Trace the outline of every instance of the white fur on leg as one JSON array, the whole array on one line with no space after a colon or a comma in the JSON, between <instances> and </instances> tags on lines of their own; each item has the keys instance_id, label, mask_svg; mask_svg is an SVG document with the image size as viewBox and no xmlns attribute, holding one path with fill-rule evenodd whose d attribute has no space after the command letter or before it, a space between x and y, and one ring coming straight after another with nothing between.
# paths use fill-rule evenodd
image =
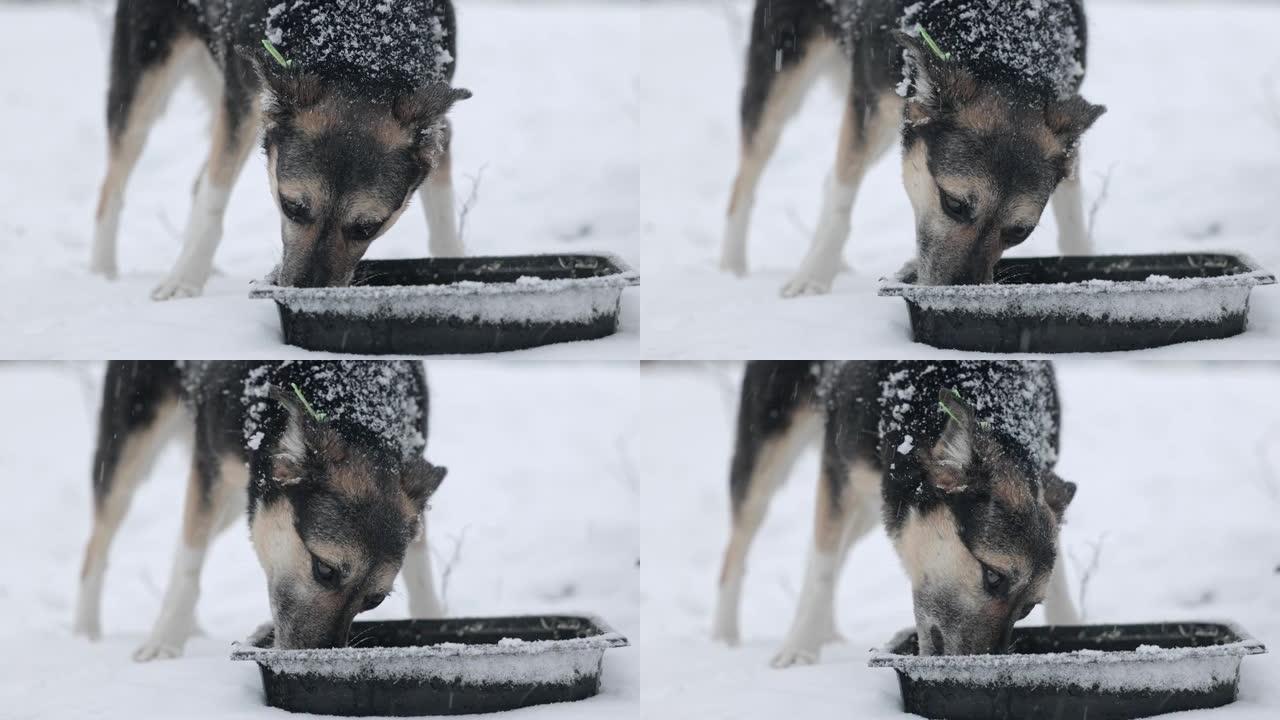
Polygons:
<instances>
[{"instance_id":1,"label":"white fur on leg","mask_svg":"<svg viewBox=\"0 0 1280 720\"><path fill-rule=\"evenodd\" d=\"M753 198L744 196L740 198L738 204L728 215L721 251L720 269L740 277L747 275L747 256L746 243Z\"/></svg>"},{"instance_id":2,"label":"white fur on leg","mask_svg":"<svg viewBox=\"0 0 1280 720\"><path fill-rule=\"evenodd\" d=\"M180 255L169 275L151 294L154 300L194 297L200 295L212 269L212 260L222 236L224 215L230 194L230 188L217 186L206 174L199 182L184 235L184 244Z\"/></svg>"},{"instance_id":3,"label":"white fur on leg","mask_svg":"<svg viewBox=\"0 0 1280 720\"><path fill-rule=\"evenodd\" d=\"M455 208L455 195L451 175L444 178L432 177L423 186L420 192L429 231L429 247L432 257L464 257L466 253L462 240L458 236L457 219Z\"/></svg>"},{"instance_id":4,"label":"white fur on leg","mask_svg":"<svg viewBox=\"0 0 1280 720\"><path fill-rule=\"evenodd\" d=\"M424 513L420 534L407 547L402 572L407 591L411 618L438 618L444 616L444 610L434 587L433 571L427 539L426 517Z\"/></svg>"},{"instance_id":5,"label":"white fur on leg","mask_svg":"<svg viewBox=\"0 0 1280 720\"><path fill-rule=\"evenodd\" d=\"M1057 560L1050 579L1044 604L1045 615L1047 624L1052 625L1075 625L1080 623L1081 619L1072 599L1066 569L1066 564L1059 543Z\"/></svg>"},{"instance_id":6,"label":"white fur on leg","mask_svg":"<svg viewBox=\"0 0 1280 720\"><path fill-rule=\"evenodd\" d=\"M740 632L739 611L743 577L743 571L739 568L731 573L719 584L716 608L712 631L712 638L731 647L737 646L740 642Z\"/></svg>"},{"instance_id":7,"label":"white fur on leg","mask_svg":"<svg viewBox=\"0 0 1280 720\"><path fill-rule=\"evenodd\" d=\"M770 664L777 669L796 665L809 665L817 662L822 645L837 638L835 634L834 604L835 586L840 564L838 554L825 552L812 548L810 552L796 614L783 645Z\"/></svg>"},{"instance_id":8,"label":"white fur on leg","mask_svg":"<svg viewBox=\"0 0 1280 720\"><path fill-rule=\"evenodd\" d=\"M100 615L100 603L104 578L104 568L91 568L81 579L75 612L75 617L73 627L73 634L81 635L93 641L99 640L101 636Z\"/></svg>"},{"instance_id":9,"label":"white fur on leg","mask_svg":"<svg viewBox=\"0 0 1280 720\"><path fill-rule=\"evenodd\" d=\"M96 221L90 263L90 271L113 281L118 277L117 258L117 240L119 223L122 207L119 201L107 202L102 209L101 217Z\"/></svg>"},{"instance_id":10,"label":"white fur on leg","mask_svg":"<svg viewBox=\"0 0 1280 720\"><path fill-rule=\"evenodd\" d=\"M852 207L859 187L858 183L848 184L841 183L834 172L827 179L824 190L824 197L818 225L813 242L802 264L781 291L782 297L792 297L824 294L829 292L834 279L842 264L842 253L850 232Z\"/></svg>"},{"instance_id":11,"label":"white fur on leg","mask_svg":"<svg viewBox=\"0 0 1280 720\"><path fill-rule=\"evenodd\" d=\"M1088 233L1084 216L1082 183L1079 178L1077 169L1066 179L1061 182L1053 195L1051 200L1055 217L1059 230L1059 251L1065 255L1085 255L1093 253L1093 245Z\"/></svg>"},{"instance_id":12,"label":"white fur on leg","mask_svg":"<svg viewBox=\"0 0 1280 720\"><path fill-rule=\"evenodd\" d=\"M199 593L199 579L205 557L205 549L192 548L181 542L173 564L169 585L166 591L160 614L147 641L134 652L133 659L140 662L176 657L180 655L187 639L196 632L195 607Z\"/></svg>"}]
</instances>

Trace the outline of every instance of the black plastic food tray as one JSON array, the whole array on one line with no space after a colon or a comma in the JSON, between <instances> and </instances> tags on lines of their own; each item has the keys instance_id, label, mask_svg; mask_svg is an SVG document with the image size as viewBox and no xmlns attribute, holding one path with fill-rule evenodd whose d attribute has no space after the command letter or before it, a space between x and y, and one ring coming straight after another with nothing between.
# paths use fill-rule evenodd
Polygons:
<instances>
[{"instance_id":1,"label":"black plastic food tray","mask_svg":"<svg viewBox=\"0 0 1280 720\"><path fill-rule=\"evenodd\" d=\"M1256 285L1274 284L1276 278L1242 255L1222 253L1186 253L1178 254L1019 258L1001 259L995 269L996 284L963 286L924 286L915 284L916 274L911 265L881 286L880 295L902 297L907 301L914 340L940 348L998 353L1051 353L1124 351L1233 336L1246 331L1250 290Z\"/></svg>"},{"instance_id":2,"label":"black plastic food tray","mask_svg":"<svg viewBox=\"0 0 1280 720\"><path fill-rule=\"evenodd\" d=\"M448 619L354 622L351 631L352 646L342 648L286 650L274 649L270 625L233 649L232 660L255 660L260 666L266 704L285 710L327 715L378 716L444 715L495 712L539 704L579 700L598 694L603 653L608 648L628 645L627 640L598 619L590 616L520 616Z\"/></svg>"},{"instance_id":3,"label":"black plastic food tray","mask_svg":"<svg viewBox=\"0 0 1280 720\"><path fill-rule=\"evenodd\" d=\"M271 299L277 302L285 343L313 350L367 354L402 354L406 355L501 352L563 342L597 339L617 333L622 290L639 282L638 275L616 256L599 254L573 254L360 261L350 287L302 288L275 286L273 275L251 289L250 297Z\"/></svg>"},{"instance_id":4,"label":"black plastic food tray","mask_svg":"<svg viewBox=\"0 0 1280 720\"><path fill-rule=\"evenodd\" d=\"M905 711L926 717L965 720L1013 718L1054 718L1060 720L1102 720L1145 717L1175 711L1219 707L1236 701L1242 656L1265 652L1265 647L1238 627L1230 623L1174 622L1154 624L1035 627L1015 628L1009 655L919 656L915 630L899 632L887 648L872 655L871 667L893 667L898 673Z\"/></svg>"}]
</instances>

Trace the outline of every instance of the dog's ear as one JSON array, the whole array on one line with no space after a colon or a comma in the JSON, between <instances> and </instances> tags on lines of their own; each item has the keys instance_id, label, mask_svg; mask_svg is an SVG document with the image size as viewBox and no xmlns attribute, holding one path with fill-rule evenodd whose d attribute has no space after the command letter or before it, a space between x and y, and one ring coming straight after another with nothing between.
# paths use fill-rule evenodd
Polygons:
<instances>
[{"instance_id":1,"label":"dog's ear","mask_svg":"<svg viewBox=\"0 0 1280 720\"><path fill-rule=\"evenodd\" d=\"M296 111L313 106L323 98L324 85L319 76L303 71L295 65L284 67L262 47L237 46L236 54L258 79L264 93L264 111L269 122L278 124Z\"/></svg>"},{"instance_id":2,"label":"dog's ear","mask_svg":"<svg viewBox=\"0 0 1280 720\"><path fill-rule=\"evenodd\" d=\"M932 484L939 490L945 493L959 492L967 489L969 471L973 463L977 421L974 411L953 389L942 389L939 395L939 409L946 417L945 424L937 442L927 451L929 455L926 465Z\"/></svg>"},{"instance_id":3,"label":"dog's ear","mask_svg":"<svg viewBox=\"0 0 1280 720\"><path fill-rule=\"evenodd\" d=\"M416 456L404 463L401 475L401 483L404 490L419 512L425 508L427 501L438 488L447 474L447 468L434 465L422 458Z\"/></svg>"},{"instance_id":4,"label":"dog's ear","mask_svg":"<svg viewBox=\"0 0 1280 720\"><path fill-rule=\"evenodd\" d=\"M339 449L336 442L321 441L326 434L320 424L294 394L271 384L268 388L268 396L286 410L285 426L274 450L274 475L278 483L284 486L295 485L303 479L303 470L310 449L326 453L330 448Z\"/></svg>"},{"instance_id":5,"label":"dog's ear","mask_svg":"<svg viewBox=\"0 0 1280 720\"><path fill-rule=\"evenodd\" d=\"M407 126L420 127L427 127L446 114L456 102L472 97L472 93L467 89L453 88L445 82L438 82L428 84L413 91L400 95L393 101L392 108L395 119Z\"/></svg>"},{"instance_id":6,"label":"dog's ear","mask_svg":"<svg viewBox=\"0 0 1280 720\"><path fill-rule=\"evenodd\" d=\"M1074 497L1077 487L1075 483L1066 481L1054 473L1050 473L1045 481L1044 492L1045 501L1057 517L1058 521L1062 521L1066 509Z\"/></svg>"},{"instance_id":7,"label":"dog's ear","mask_svg":"<svg viewBox=\"0 0 1280 720\"><path fill-rule=\"evenodd\" d=\"M892 33L894 39L903 49L905 63L904 72L904 81L907 91L907 120L914 125L924 125L952 114L976 97L978 90L977 82L971 72L953 61L942 59L910 34L899 30Z\"/></svg>"},{"instance_id":8,"label":"dog's ear","mask_svg":"<svg viewBox=\"0 0 1280 720\"><path fill-rule=\"evenodd\" d=\"M1078 94L1064 100L1051 101L1046 107L1045 118L1047 126L1068 150L1074 149L1080 138L1106 111L1106 106L1090 104Z\"/></svg>"},{"instance_id":9,"label":"dog's ear","mask_svg":"<svg viewBox=\"0 0 1280 720\"><path fill-rule=\"evenodd\" d=\"M413 134L417 153L424 164L433 168L446 146L450 129L445 116L455 102L472 97L470 90L450 87L447 83L440 82L428 84L413 91L396 97L392 102L393 118Z\"/></svg>"}]
</instances>

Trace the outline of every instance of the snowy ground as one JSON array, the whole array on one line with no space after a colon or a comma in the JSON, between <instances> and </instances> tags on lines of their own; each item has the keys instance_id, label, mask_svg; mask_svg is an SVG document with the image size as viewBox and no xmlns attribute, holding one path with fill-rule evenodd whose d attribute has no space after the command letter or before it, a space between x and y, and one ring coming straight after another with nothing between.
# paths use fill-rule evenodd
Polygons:
<instances>
[{"instance_id":1,"label":"snowy ground","mask_svg":"<svg viewBox=\"0 0 1280 720\"><path fill-rule=\"evenodd\" d=\"M208 636L191 640L183 658L138 665L129 658L158 613L171 555L178 537L187 460L176 446L164 454L153 477L139 492L114 547L104 595L103 641L95 644L71 635L70 624L82 546L89 530L90 500L88 471L97 400L86 395L99 382L100 365L82 372L77 366L0 364L0 394L7 408L26 408L22 422L7 423L0 441L0 474L9 480L10 510L0 528L0 546L6 547L0 579L0 642L10 649L0 660L0 717L16 720L93 717L102 719L299 717L264 707L256 665L229 661L230 645L269 617L264 579L248 542L246 524L237 524L214 545L204 576L198 614ZM492 614L588 611L598 613L627 636L638 631L641 599L638 583L639 529L634 511L637 483L631 471L639 380L634 367L556 366L471 361L466 363L439 361L428 365L433 404L429 457L451 471L432 503L430 534L440 574L450 565L445 598L451 614ZM638 698L638 647L607 651L602 694L588 701L512 712L512 718L576 718L629 717ZM393 594L371 617L404 617L405 596Z\"/></svg>"},{"instance_id":2,"label":"snowy ground","mask_svg":"<svg viewBox=\"0 0 1280 720\"><path fill-rule=\"evenodd\" d=\"M1084 593L1088 622L1137 622L1173 619L1233 619L1270 646L1273 653L1244 659L1239 702L1226 709L1175 717L1275 718L1280 710L1280 472L1280 421L1272 400L1280 390L1280 368L1273 366L1198 366L1080 362L1059 365L1064 411L1062 474L1080 485L1062 533L1076 591ZM826 648L820 665L777 670L768 667L794 612L812 520L818 454L808 451L776 499L750 556L743 601L743 647L731 650L709 640L716 574L728 532L727 473L739 367L705 366L697 369L660 366L645 372L642 417L648 430L637 452L645 480L644 515L662 519L647 526L643 539L644 587L642 694L651 717L748 720L780 717L886 719L903 718L895 673L866 667L868 651L912 623L910 587L883 532L873 533L853 550L838 593L838 622L847 642ZM1097 567L1083 592L1079 580L1098 547ZM1027 622L1040 623L1040 609Z\"/></svg>"},{"instance_id":3,"label":"snowy ground","mask_svg":"<svg viewBox=\"0 0 1280 720\"><path fill-rule=\"evenodd\" d=\"M87 273L93 214L105 159L104 106L110 1L89 0L39 6L0 4L0 133L0 243L5 259L0 268L0 358L100 359L106 357L283 357L306 353L281 343L274 303L247 299L249 280L262 277L280 259L279 214L270 200L262 154L251 157L231 200L215 276L200 299L155 304L148 296L178 256L193 181L207 153L208 112L192 87L182 86L152 136L128 189L120 236L121 280L111 283ZM459 67L455 82L476 94L455 108L455 178L460 203L480 177L476 201L466 220L465 241L474 254L611 251L638 266L638 161L635 155L636 75L642 51L639 36L629 33L631 12L625 3L556 3L543 7L469 0L459 4ZM604 340L536 349L522 354L540 358L636 358L639 348L638 289L625 291L622 333ZM389 234L375 242L368 257L412 257L426 254L426 224L415 203Z\"/></svg>"},{"instance_id":4,"label":"snowy ground","mask_svg":"<svg viewBox=\"0 0 1280 720\"><path fill-rule=\"evenodd\" d=\"M914 251L913 217L902 185L900 160L890 152L863 183L845 256L854 270L839 277L830 296L783 300L777 292L799 264L810 243L824 177L833 162L841 106L829 83L819 83L787 131L762 183L751 228L749 256L753 272L745 281L717 271L724 212L737 159L737 107L750 3L709 1L651 8L643 27L661 25L665 47L683 49L653 54L644 77L641 125L647 160L642 181L648 263L643 304L645 357L740 359L750 357L929 357L940 351L911 342L904 301L875 296L879 278L895 273ZM1228 249L1246 251L1271 270L1280 267L1280 218L1274 211L1275 188L1280 184L1280 66L1271 31L1280 21L1280 6L1243 5L1217 0L1158 4L1089 0L1091 57L1084 96L1110 108L1083 142L1086 211L1096 201L1109 174L1111 183L1096 213L1096 244L1103 253ZM1242 337L1151 351L1158 356L1247 358L1280 356L1280 287L1255 290L1250 332ZM1018 254L1045 255L1056 253L1056 228L1048 212L1044 221Z\"/></svg>"}]
</instances>

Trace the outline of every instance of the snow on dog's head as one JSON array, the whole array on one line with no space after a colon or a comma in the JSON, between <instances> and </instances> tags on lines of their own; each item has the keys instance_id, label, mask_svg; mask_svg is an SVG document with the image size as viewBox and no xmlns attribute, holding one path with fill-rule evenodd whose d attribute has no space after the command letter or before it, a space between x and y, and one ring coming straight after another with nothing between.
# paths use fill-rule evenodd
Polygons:
<instances>
[{"instance_id":1,"label":"snow on dog's head","mask_svg":"<svg viewBox=\"0 0 1280 720\"><path fill-rule=\"evenodd\" d=\"M391 589L409 543L420 530L420 519L427 501L443 479L446 469L432 465L418 454L405 454L395 447L361 441L338 429L338 420L319 415L304 399L272 386L269 398L285 410L282 427L271 429L257 450L266 461L257 463L250 512L250 537L267 578L277 648L344 647L354 615L379 605Z\"/></svg>"},{"instance_id":2,"label":"snow on dog's head","mask_svg":"<svg viewBox=\"0 0 1280 720\"><path fill-rule=\"evenodd\" d=\"M1086 102L1077 92L1084 70L1083 18L1071 0L1012 0L998 3L973 0L932 0L917 4L905 19L907 31L894 33L904 52L904 78L899 90L906 98L904 137L904 180L916 217L920 283L931 285L992 283L995 264L1004 251L1024 241L1035 228L1056 186L1075 172L1077 143L1106 108Z\"/></svg>"},{"instance_id":3,"label":"snow on dog's head","mask_svg":"<svg viewBox=\"0 0 1280 720\"><path fill-rule=\"evenodd\" d=\"M470 91L452 88L454 34L452 9L448 3L423 0L393 4L372 0L346 0L338 4L293 0L272 7L264 47L240 48L239 59L251 64L263 94L264 140L271 190L281 212L283 255L278 281L282 286L335 287L350 285L356 265L374 240L386 232L403 213L413 192L435 172L449 173L450 126L445 116L455 102L470 97Z\"/></svg>"},{"instance_id":4,"label":"snow on dog's head","mask_svg":"<svg viewBox=\"0 0 1280 720\"><path fill-rule=\"evenodd\" d=\"M1059 524L1076 488L1044 467L1030 462L995 428L978 420L973 407L951 391L943 391L938 398L947 420L934 443L910 449L923 475L919 492L924 495L899 522L891 523L890 534L913 585L913 601L921 655L999 653L1007 649L1013 625L1044 599L1054 565Z\"/></svg>"}]
</instances>

